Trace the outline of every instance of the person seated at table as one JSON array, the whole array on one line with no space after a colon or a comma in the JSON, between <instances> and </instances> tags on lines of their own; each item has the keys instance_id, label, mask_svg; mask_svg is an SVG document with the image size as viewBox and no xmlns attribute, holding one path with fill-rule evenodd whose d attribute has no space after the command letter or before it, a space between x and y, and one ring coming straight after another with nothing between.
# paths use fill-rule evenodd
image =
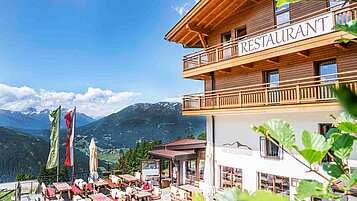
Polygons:
<instances>
[{"instance_id":1,"label":"person seated at table","mask_svg":"<svg viewBox=\"0 0 357 201\"><path fill-rule=\"evenodd\" d=\"M132 184L131 185L131 186L126 188L127 201L128 200L135 200L134 197L134 196L136 193L137 188L136 187L134 183Z\"/></svg>"},{"instance_id":2,"label":"person seated at table","mask_svg":"<svg viewBox=\"0 0 357 201\"><path fill-rule=\"evenodd\" d=\"M152 189L148 181L146 180L143 185L142 188L143 191L148 191L148 192L152 191Z\"/></svg>"}]
</instances>

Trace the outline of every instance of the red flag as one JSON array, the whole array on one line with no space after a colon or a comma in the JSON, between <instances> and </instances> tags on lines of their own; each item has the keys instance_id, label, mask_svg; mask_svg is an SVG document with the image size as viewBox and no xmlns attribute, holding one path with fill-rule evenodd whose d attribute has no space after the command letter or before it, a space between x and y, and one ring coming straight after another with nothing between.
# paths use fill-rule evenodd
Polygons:
<instances>
[{"instance_id":1,"label":"red flag","mask_svg":"<svg viewBox=\"0 0 357 201\"><path fill-rule=\"evenodd\" d=\"M74 125L75 115L76 109L75 109L66 113L64 117L66 125L66 159L64 165L67 166L73 166L74 164L74 149L73 145L74 135Z\"/></svg>"}]
</instances>

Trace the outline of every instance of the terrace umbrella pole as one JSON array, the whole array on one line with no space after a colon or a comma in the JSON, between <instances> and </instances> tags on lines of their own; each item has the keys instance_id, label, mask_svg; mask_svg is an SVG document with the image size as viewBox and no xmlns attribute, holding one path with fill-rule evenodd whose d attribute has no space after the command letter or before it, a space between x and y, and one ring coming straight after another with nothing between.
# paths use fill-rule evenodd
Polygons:
<instances>
[{"instance_id":1,"label":"terrace umbrella pole","mask_svg":"<svg viewBox=\"0 0 357 201\"><path fill-rule=\"evenodd\" d=\"M72 181L76 180L75 179L75 156L74 158L75 154L75 134L74 136L75 132L75 128L76 116L76 105L74 108L74 112L72 126L72 132L73 130L72 134L74 135L73 138L73 158L72 173Z\"/></svg>"}]
</instances>

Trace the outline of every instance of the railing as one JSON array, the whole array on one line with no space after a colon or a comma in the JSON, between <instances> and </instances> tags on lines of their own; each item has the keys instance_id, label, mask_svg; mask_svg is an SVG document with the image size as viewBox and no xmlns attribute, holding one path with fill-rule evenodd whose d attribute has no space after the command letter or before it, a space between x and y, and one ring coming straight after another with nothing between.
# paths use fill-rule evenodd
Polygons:
<instances>
[{"instance_id":1,"label":"railing","mask_svg":"<svg viewBox=\"0 0 357 201\"><path fill-rule=\"evenodd\" d=\"M350 71L341 73L310 77L301 79L297 79L278 82L267 84L268 83L225 89L187 95L183 95L183 111L200 110L221 109L258 107L269 106L292 105L318 103L332 102L336 100L333 91L333 87L339 87L340 84L345 84L350 89L357 94L357 71Z\"/></svg>"},{"instance_id":2,"label":"railing","mask_svg":"<svg viewBox=\"0 0 357 201\"><path fill-rule=\"evenodd\" d=\"M210 64L215 63L233 58L238 57L238 42L244 39L250 38L257 35L267 33L273 31L278 28L280 28L278 24L273 26L235 39L234 39L227 43L222 43L188 55L184 56L183 61L183 70L185 71L194 68L196 68ZM316 11L304 16L289 21L287 24L291 25L302 21L308 19L332 12L334 17L334 24L344 24L352 20L357 20L357 4L355 3L350 5L330 11L329 10L335 7L341 6L341 4L328 8Z\"/></svg>"}]
</instances>

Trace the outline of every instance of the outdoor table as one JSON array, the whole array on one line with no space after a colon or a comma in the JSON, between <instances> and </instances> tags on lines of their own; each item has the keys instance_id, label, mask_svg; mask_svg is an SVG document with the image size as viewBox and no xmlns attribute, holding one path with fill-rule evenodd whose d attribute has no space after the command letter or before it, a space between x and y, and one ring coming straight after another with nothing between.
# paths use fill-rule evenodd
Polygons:
<instances>
[{"instance_id":1,"label":"outdoor table","mask_svg":"<svg viewBox=\"0 0 357 201\"><path fill-rule=\"evenodd\" d=\"M89 198L94 201L112 201L112 200L103 194L101 193L97 193L99 194L94 194L88 195Z\"/></svg>"},{"instance_id":2,"label":"outdoor table","mask_svg":"<svg viewBox=\"0 0 357 201\"><path fill-rule=\"evenodd\" d=\"M123 174L125 175L120 175L118 176L124 180L126 180L129 184L130 186L132 182L136 182L140 179L137 179L137 178L133 176L128 174ZM136 185L137 187L137 184Z\"/></svg>"},{"instance_id":3,"label":"outdoor table","mask_svg":"<svg viewBox=\"0 0 357 201\"><path fill-rule=\"evenodd\" d=\"M98 179L100 180L96 181L93 183L98 190L96 191L99 192L101 187L109 185L108 184L105 180L101 179Z\"/></svg>"},{"instance_id":4,"label":"outdoor table","mask_svg":"<svg viewBox=\"0 0 357 201\"><path fill-rule=\"evenodd\" d=\"M138 200L142 200L144 198L148 198L149 201L151 198L151 193L146 191L139 191L134 195L136 196Z\"/></svg>"},{"instance_id":5,"label":"outdoor table","mask_svg":"<svg viewBox=\"0 0 357 201\"><path fill-rule=\"evenodd\" d=\"M201 193L202 193L202 190L192 185L183 185L178 187L181 189L187 191L191 193L191 195L196 192Z\"/></svg>"},{"instance_id":6,"label":"outdoor table","mask_svg":"<svg viewBox=\"0 0 357 201\"><path fill-rule=\"evenodd\" d=\"M59 193L59 198L61 199L62 197L62 193L63 191L67 191L69 200L71 198L70 193L70 192L72 189L69 184L68 184L64 182L62 183L53 183L53 184L55 188Z\"/></svg>"}]
</instances>

